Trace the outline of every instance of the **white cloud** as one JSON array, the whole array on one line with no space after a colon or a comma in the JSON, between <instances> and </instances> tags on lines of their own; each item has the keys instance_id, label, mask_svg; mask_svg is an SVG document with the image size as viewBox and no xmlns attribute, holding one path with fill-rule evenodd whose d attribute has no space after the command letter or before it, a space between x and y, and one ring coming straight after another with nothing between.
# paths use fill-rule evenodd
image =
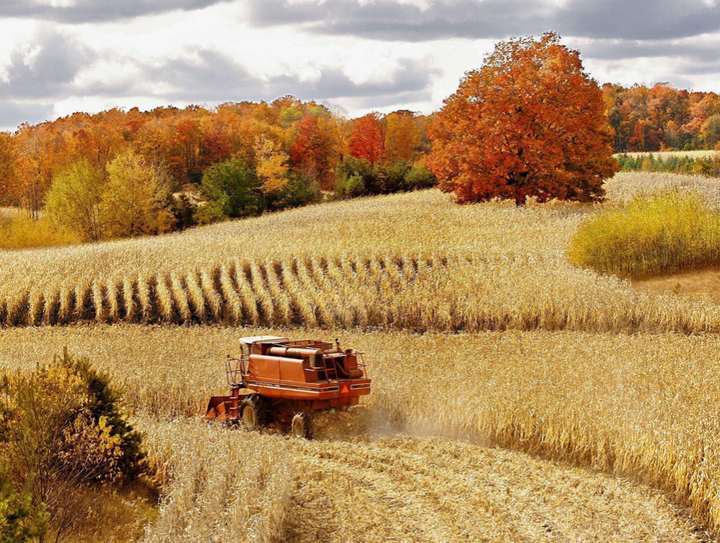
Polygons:
<instances>
[{"instance_id":1,"label":"white cloud","mask_svg":"<svg viewBox=\"0 0 720 543\"><path fill-rule=\"evenodd\" d=\"M478 68L496 40L506 35L545 31L551 23L571 30L564 42L581 50L587 68L599 82L648 83L664 80L702 90L720 90L720 61L716 60L720 33L712 29L717 12L714 1L692 0L683 10L656 14L640 22L616 21L603 30L587 30L588 24L611 8L597 0L578 4L579 0L352 0L279 0L224 1L220 0L14 0L12 9L0 3L0 106L11 112L0 119L42 121L49 115L67 115L76 110L97 111L117 106L151 108L164 104L215 103L231 100L273 98L272 93L291 93L303 98L319 98L342 106L353 116L373 110L412 109L428 113L439 108L467 70ZM707 19L693 31L694 20ZM618 0L607 0L617 7Z\"/></svg>"}]
</instances>

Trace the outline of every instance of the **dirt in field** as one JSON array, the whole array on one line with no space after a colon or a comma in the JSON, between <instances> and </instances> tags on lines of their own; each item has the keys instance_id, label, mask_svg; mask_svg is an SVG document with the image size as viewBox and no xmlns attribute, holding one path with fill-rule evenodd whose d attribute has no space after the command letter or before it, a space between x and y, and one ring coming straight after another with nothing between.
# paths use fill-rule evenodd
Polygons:
<instances>
[{"instance_id":1,"label":"dirt in field","mask_svg":"<svg viewBox=\"0 0 720 543\"><path fill-rule=\"evenodd\" d=\"M720 268L709 268L706 269L636 280L632 281L633 287L638 290L655 294L677 294L698 301L706 301L720 305Z\"/></svg>"}]
</instances>

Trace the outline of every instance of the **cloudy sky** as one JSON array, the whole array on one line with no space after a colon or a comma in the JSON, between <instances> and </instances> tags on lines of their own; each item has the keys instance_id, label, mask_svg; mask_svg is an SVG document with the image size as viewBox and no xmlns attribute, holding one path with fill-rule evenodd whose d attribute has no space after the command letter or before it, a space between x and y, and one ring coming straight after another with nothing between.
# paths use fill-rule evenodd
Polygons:
<instances>
[{"instance_id":1,"label":"cloudy sky","mask_svg":"<svg viewBox=\"0 0 720 543\"><path fill-rule=\"evenodd\" d=\"M429 113L439 108L466 70L479 67L495 41L514 35L540 34L551 29L560 33L567 45L581 50L586 68L599 82L648 83L667 80L677 87L720 91L720 4L713 0L0 0L0 129L14 129L20 122L38 122L79 111L95 112L114 107L202 104L210 106L227 101L272 99L287 94L341 106L352 116L375 110L383 112L403 108Z\"/></svg>"}]
</instances>

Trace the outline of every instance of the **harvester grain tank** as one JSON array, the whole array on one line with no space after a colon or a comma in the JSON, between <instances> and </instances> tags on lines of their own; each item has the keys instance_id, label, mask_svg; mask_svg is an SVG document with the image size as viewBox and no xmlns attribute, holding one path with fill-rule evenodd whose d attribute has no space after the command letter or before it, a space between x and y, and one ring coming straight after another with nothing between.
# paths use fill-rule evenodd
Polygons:
<instances>
[{"instance_id":1,"label":"harvester grain tank","mask_svg":"<svg viewBox=\"0 0 720 543\"><path fill-rule=\"evenodd\" d=\"M205 418L228 423L239 423L251 431L272 421L290 424L291 433L298 437L309 437L311 433L311 416L316 410L345 409L359 404L360 396L370 394L371 386L362 352L351 349L341 349L337 339L334 345L329 342L314 340L291 341L287 338L274 336L254 336L240 339L242 354L238 357L227 356L226 371L230 392L230 396L215 396L210 399Z\"/></svg>"}]
</instances>

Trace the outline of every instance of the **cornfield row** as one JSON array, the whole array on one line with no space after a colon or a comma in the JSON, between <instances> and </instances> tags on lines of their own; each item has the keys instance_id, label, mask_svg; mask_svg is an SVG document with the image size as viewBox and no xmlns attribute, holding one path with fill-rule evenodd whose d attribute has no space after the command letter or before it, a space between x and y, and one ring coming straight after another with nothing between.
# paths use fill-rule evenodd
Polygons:
<instances>
[{"instance_id":1,"label":"cornfield row","mask_svg":"<svg viewBox=\"0 0 720 543\"><path fill-rule=\"evenodd\" d=\"M212 427L195 420L178 420L171 422L159 423L148 417L141 417L136 423L146 436L150 464L162 479L165 490L158 518L146 528L145 543L160 543L222 541L262 543L278 540L282 534L284 522L288 511L293 482L292 463L278 441L263 437L227 431L220 427Z\"/></svg>"},{"instance_id":2,"label":"cornfield row","mask_svg":"<svg viewBox=\"0 0 720 543\"><path fill-rule=\"evenodd\" d=\"M626 331L720 331L720 308L675 297L653 297L633 291L623 281L574 268L562 260L514 256L490 258L446 252L433 254L321 257L252 262L236 260L228 264L185 273L177 272L132 276L113 275L109 279L75 284L59 282L45 292L36 287L14 300L0 302L0 322L7 326L72 324L77 322L116 323L217 323L260 326L301 326L329 328L393 328L417 331L435 330L460 331L519 329Z\"/></svg>"}]
</instances>

